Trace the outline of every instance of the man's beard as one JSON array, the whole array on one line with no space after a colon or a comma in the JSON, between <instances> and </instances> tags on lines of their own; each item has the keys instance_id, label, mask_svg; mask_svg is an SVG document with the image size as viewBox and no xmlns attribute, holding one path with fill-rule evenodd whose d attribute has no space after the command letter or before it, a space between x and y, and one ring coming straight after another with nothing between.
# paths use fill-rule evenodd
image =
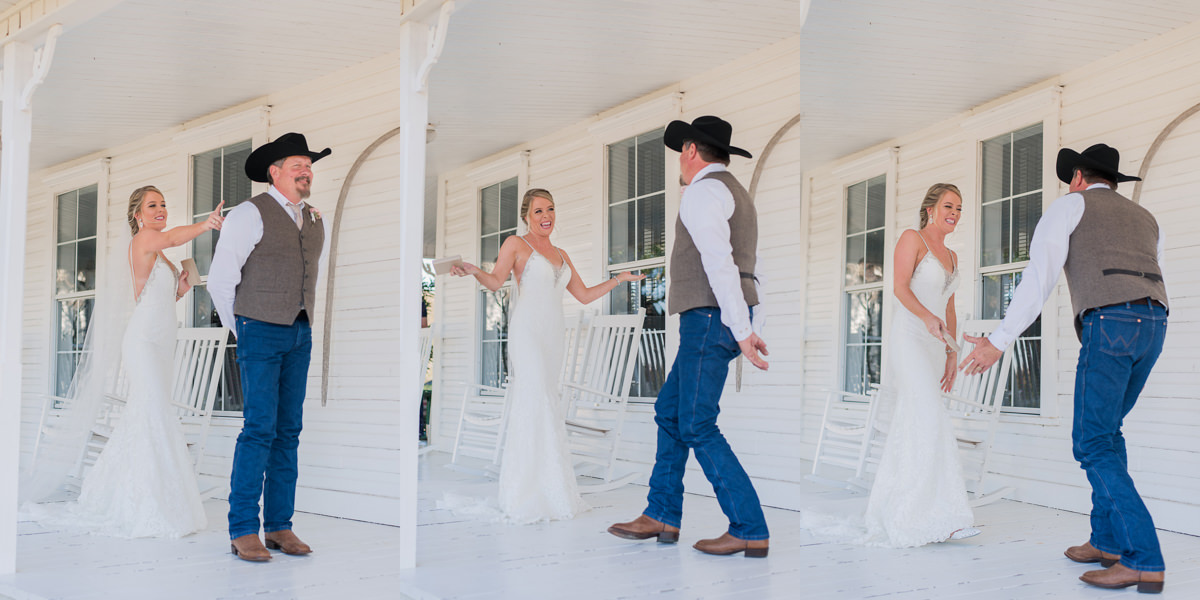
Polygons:
<instances>
[{"instance_id":1,"label":"man's beard","mask_svg":"<svg viewBox=\"0 0 1200 600\"><path fill-rule=\"evenodd\" d=\"M298 192L302 200L306 199L310 196L311 190L311 180L302 177L295 180L297 192ZM307 183L307 187L301 187L301 182Z\"/></svg>"}]
</instances>

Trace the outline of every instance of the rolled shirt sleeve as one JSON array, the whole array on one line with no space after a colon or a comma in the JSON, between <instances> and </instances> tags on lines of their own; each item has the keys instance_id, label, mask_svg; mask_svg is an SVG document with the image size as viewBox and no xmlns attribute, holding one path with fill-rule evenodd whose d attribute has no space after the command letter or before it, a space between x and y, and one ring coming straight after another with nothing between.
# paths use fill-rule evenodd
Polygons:
<instances>
[{"instance_id":1,"label":"rolled shirt sleeve","mask_svg":"<svg viewBox=\"0 0 1200 600\"><path fill-rule=\"evenodd\" d=\"M720 309L722 323L730 329L736 340L741 341L753 334L748 307L742 291L740 272L733 259L729 224L735 205L732 194L725 185L718 181L700 179L707 173L703 169L687 188L681 201L680 218L700 253L702 265Z\"/></svg>"},{"instance_id":2,"label":"rolled shirt sleeve","mask_svg":"<svg viewBox=\"0 0 1200 600\"><path fill-rule=\"evenodd\" d=\"M234 305L236 289L241 279L241 271L248 257L262 237L263 231L261 216L256 206L249 202L243 202L231 210L226 216L214 254L207 281L207 288L222 323L236 333L234 317Z\"/></svg>"},{"instance_id":3,"label":"rolled shirt sleeve","mask_svg":"<svg viewBox=\"0 0 1200 600\"><path fill-rule=\"evenodd\" d=\"M1058 280L1067 259L1071 235L1081 220L1085 207L1083 196L1078 193L1071 193L1054 202L1042 216L1037 225L1029 249L1029 263L1024 270L1000 325L987 337L994 347L1003 351L1037 318Z\"/></svg>"}]
</instances>

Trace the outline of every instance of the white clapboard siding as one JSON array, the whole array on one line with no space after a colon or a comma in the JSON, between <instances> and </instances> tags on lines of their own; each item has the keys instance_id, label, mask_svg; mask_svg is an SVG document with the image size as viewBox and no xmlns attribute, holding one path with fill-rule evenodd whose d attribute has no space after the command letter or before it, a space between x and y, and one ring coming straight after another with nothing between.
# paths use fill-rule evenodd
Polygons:
<instances>
[{"instance_id":1,"label":"white clapboard siding","mask_svg":"<svg viewBox=\"0 0 1200 600\"><path fill-rule=\"evenodd\" d=\"M1200 208L1193 202L1194 166L1200 155L1200 119L1183 123L1160 149L1147 178L1140 202L1155 213L1167 235L1166 274L1172 307L1171 323L1164 353L1134 410L1124 422L1132 472L1160 527L1196 533L1200 506L1195 499L1200 482L1200 419L1194 408L1199 381L1200 352L1185 332L1200 333L1200 251L1192 234L1200 224ZM1200 54L1199 27L1194 24L985 106L982 111L1020 102L1023 95L1036 94L1054 84L1062 84L1061 144L1078 150L1103 141L1122 150L1122 171L1136 174L1152 141L1171 120L1200 100L1200 74L1192 68ZM993 456L993 467L1016 487L1013 498L1074 510L1089 509L1087 480L1071 456L1070 428L1077 349L1066 282L1060 282L1047 307L1056 325L1043 331L1054 347L1042 377L1053 381L1054 394L1043 398L1049 417L1003 417ZM896 210L888 224L897 231L914 225L918 204L928 185L943 180L974 189L975 157L969 150L977 142L964 114L932 127L885 142L878 147L898 147ZM827 331L824 320L838 315L836 307L818 308L837 287L836 248L827 259L810 250L841 229L838 211L822 205L838 206L842 183L832 173L855 156L812 171L814 189L810 238L807 339L811 340L805 363L810 373L816 365L836 366L836 331ZM956 304L960 316L974 312L975 225L978 221L978 198L964 197L964 220L948 242L972 276L962 281ZM810 415L820 407L819 386L809 380L804 401ZM1063 185L1044 190L1044 207L1065 191ZM1031 111L1025 124L1041 120L1046 115ZM1119 191L1132 195L1133 184L1123 184Z\"/></svg>"},{"instance_id":2,"label":"white clapboard siding","mask_svg":"<svg viewBox=\"0 0 1200 600\"><path fill-rule=\"evenodd\" d=\"M357 173L346 201L340 235L328 406L321 406L321 360L327 269L318 281L318 306L310 312L314 328L313 361L310 369L300 456L301 475L296 504L302 510L384 523L398 522L401 450L414 437L399 431L402 411L417 410L416 395L398 391L399 324L394 316L405 291L390 273L396 272L401 248L395 232L400 222L399 177L395 166L401 160L397 138L378 147ZM165 192L172 226L189 222L188 154L252 138L258 143L290 131L303 132L314 148L333 147L334 153L316 164L311 204L321 209L330 226L339 193L350 167L371 142L400 125L395 108L400 94L395 55L386 55L176 128L37 173L31 178L25 315L25 397L22 415L23 460L31 449L40 407L40 394L50 389L53 319L51 298L53 192L40 182L56 173L104 156L111 156L107 229L114 240L124 226L128 194L137 187L153 183ZM227 480L241 418L215 417L202 474L216 482ZM233 120L240 123L213 135L211 147L196 148L179 141L190 129L269 104L269 121ZM174 262L188 255L188 247L166 251ZM179 303L179 317L186 320L191 299Z\"/></svg>"},{"instance_id":3,"label":"white clapboard siding","mask_svg":"<svg viewBox=\"0 0 1200 600\"><path fill-rule=\"evenodd\" d=\"M933 126L914 131L801 173L804 122L784 139L766 165L755 202L760 215L760 254L771 283L767 291L772 370L764 374L747 367L740 394L727 385L720 424L769 505L793 506L795 485L804 475L798 461L811 456L825 390L841 386L843 210L845 186L879 174L894 173L888 226L891 239L917 224L919 204L929 184L955 182L965 191L964 221L947 243L958 255L965 276L955 300L960 320L976 314L977 142L1041 120L1050 146L1058 139L1077 150L1102 140L1123 150L1125 172L1136 172L1151 141L1169 121L1200 99L1200 74L1191 69L1200 55L1199 23L1141 44L1112 57L995 100ZM1166 351L1126 427L1134 473L1161 526L1196 533L1200 506L1194 498L1200 475L1200 424L1194 410L1200 350L1186 341L1200 331L1200 247L1190 240L1200 215L1192 197L1195 159L1200 156L1200 118L1180 128L1159 152L1141 201L1158 215L1168 235L1166 271L1173 311ZM588 128L604 122L604 114L543 138L535 139L459 170L439 175L444 185L439 246L445 254L477 254L478 188L518 174L520 166L489 181L472 181L470 174L504 162L519 150L528 150L528 186L546 187L556 194L559 223L554 241L568 252L587 282L603 276L604 220L602 141L587 138ZM1074 510L1087 510L1088 487L1070 452L1070 421L1076 352L1066 283L1061 283L1046 308L1044 345L1047 387L1044 416L1004 416L993 456L996 471L1016 486L1013 498ZM682 93L681 119L717 113L735 124L735 142L757 154L780 125L801 110L796 96L798 48L787 40L680 83L672 89ZM477 285L458 279L439 288L443 330L441 386L434 386L441 424L437 439L452 434L462 390L451 381L472 381L477 372ZM652 460L655 430L651 405L633 404L620 457L643 467ZM730 169L747 184L756 162L735 159ZM1043 206L1065 191L1047 171ZM704 493L709 489L694 468L686 480L690 490ZM654 103L661 91L619 108L631 110ZM676 212L668 200L668 227ZM888 295L884 314L896 304Z\"/></svg>"},{"instance_id":4,"label":"white clapboard siding","mask_svg":"<svg viewBox=\"0 0 1200 600\"><path fill-rule=\"evenodd\" d=\"M721 421L726 434L753 476L771 480L797 480L803 406L799 401L803 340L790 332L803 321L797 288L805 277L792 258L799 243L801 175L795 167L800 152L801 128L795 127L780 142L765 163L756 196L761 238L772 242L762 245L763 270L771 280L767 292L772 370L763 374L746 364L742 392L734 396L732 371ZM502 162L518 150L528 150L528 187L545 187L555 195L557 223L553 241L568 254L586 284L595 284L605 279L605 190L600 162L606 142L590 133L589 126L603 127L609 114L600 116L441 176L446 181L440 247L443 254L470 256L478 253L478 188L519 174L515 171L502 173L487 181L471 181L471 173ZM680 82L676 90L683 93L683 115L664 113L661 119L648 121L643 129L627 131L629 136L663 126L672 118L692 119L703 114L720 114L735 125L735 142L757 155L755 161L736 159L730 168L747 187L764 147L781 126L798 113L797 40L784 41L698 77ZM439 358L443 365L441 384L433 387L441 425L434 438L446 443L457 421L462 392L456 381L471 381L476 375L477 351L478 287L472 280L439 279L438 317L444 328ZM647 470L654 453L655 434L651 404L631 404L620 456L634 467ZM673 231L675 213L668 189L667 229ZM569 295L563 302L568 314L582 307ZM775 493L767 502L785 506L789 499ZM643 102L635 101L613 111L636 111ZM664 95L662 90L647 97L644 103L650 106ZM586 309L606 311L603 298ZM712 493L706 483L695 491Z\"/></svg>"}]
</instances>

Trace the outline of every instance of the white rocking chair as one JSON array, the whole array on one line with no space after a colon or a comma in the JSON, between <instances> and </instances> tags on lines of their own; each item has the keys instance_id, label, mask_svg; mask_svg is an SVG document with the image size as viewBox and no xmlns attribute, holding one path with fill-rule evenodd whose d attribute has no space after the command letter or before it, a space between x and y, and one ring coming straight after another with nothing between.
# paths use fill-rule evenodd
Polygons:
<instances>
[{"instance_id":1,"label":"white rocking chair","mask_svg":"<svg viewBox=\"0 0 1200 600\"><path fill-rule=\"evenodd\" d=\"M475 384L466 384L464 392L451 460L447 467L455 470L493 477L498 475L509 406L506 388ZM485 461L482 467L476 466L478 460ZM475 464L471 464L465 459L477 459Z\"/></svg>"},{"instance_id":2,"label":"white rocking chair","mask_svg":"<svg viewBox=\"0 0 1200 600\"><path fill-rule=\"evenodd\" d=\"M177 409L194 467L198 474L206 454L206 446L216 393L219 388L228 338L228 330L223 328L183 328L178 330L172 365L171 405ZM119 368L110 390L105 393L84 441L75 464L68 477L67 488L78 492L83 479L99 457L118 422L125 406L129 387L124 368ZM43 411L38 444L45 430L52 427L58 413L69 409L70 399L49 396Z\"/></svg>"},{"instance_id":3,"label":"white rocking chair","mask_svg":"<svg viewBox=\"0 0 1200 600\"><path fill-rule=\"evenodd\" d=\"M876 435L877 391L873 390L869 395L843 391L830 391L827 397L811 473L805 478L821 483L850 489L869 490L867 479L868 463Z\"/></svg>"},{"instance_id":4,"label":"white rocking chair","mask_svg":"<svg viewBox=\"0 0 1200 600\"><path fill-rule=\"evenodd\" d=\"M990 489L989 480L989 459L998 426L1000 414L1014 354L1013 349L1019 342L1013 342L997 363L984 373L973 375L960 373L951 392L943 395L953 423L972 506L986 505L1012 492L1014 488L1007 486ZM998 320L977 320L963 322L959 330L973 336L986 336L1000 324ZM964 341L961 356L965 357L975 346Z\"/></svg>"},{"instance_id":5,"label":"white rocking chair","mask_svg":"<svg viewBox=\"0 0 1200 600\"><path fill-rule=\"evenodd\" d=\"M592 318L583 343L583 357L574 381L565 381L562 385L567 407L566 422L569 447L576 465L584 467L580 474L597 476L602 483L580 486L581 493L592 493L612 489L633 481L641 474L636 471L615 478L616 466L633 374L638 356L645 310L640 308L635 315L601 315Z\"/></svg>"}]
</instances>

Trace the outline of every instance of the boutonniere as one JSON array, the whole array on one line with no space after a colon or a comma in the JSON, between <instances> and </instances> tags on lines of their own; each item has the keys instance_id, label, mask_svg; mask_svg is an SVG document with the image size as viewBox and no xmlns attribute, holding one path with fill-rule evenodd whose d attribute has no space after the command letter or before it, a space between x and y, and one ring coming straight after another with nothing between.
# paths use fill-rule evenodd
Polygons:
<instances>
[{"instance_id":1,"label":"boutonniere","mask_svg":"<svg viewBox=\"0 0 1200 600\"><path fill-rule=\"evenodd\" d=\"M319 220L322 218L321 212L314 207L310 205L309 207L310 213L310 218L311 222L315 224Z\"/></svg>"}]
</instances>

